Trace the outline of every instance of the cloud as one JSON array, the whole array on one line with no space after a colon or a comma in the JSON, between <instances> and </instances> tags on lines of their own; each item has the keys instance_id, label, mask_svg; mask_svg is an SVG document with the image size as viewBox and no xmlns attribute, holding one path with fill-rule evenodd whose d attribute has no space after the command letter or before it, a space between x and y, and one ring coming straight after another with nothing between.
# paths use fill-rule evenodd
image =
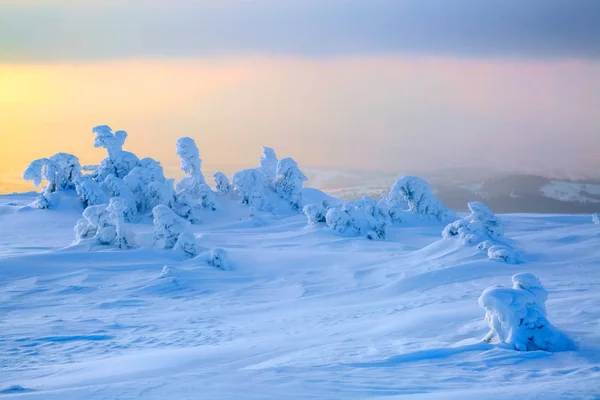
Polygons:
<instances>
[{"instance_id":1,"label":"cloud","mask_svg":"<svg viewBox=\"0 0 600 400\"><path fill-rule=\"evenodd\" d=\"M126 2L114 0L76 2L65 0L0 2L0 62L27 62L72 61L125 58L238 56L248 54L318 57L388 54L470 57L548 58L596 58L600 56L600 2L596 0L355 0L237 0L133 0Z\"/></svg>"}]
</instances>

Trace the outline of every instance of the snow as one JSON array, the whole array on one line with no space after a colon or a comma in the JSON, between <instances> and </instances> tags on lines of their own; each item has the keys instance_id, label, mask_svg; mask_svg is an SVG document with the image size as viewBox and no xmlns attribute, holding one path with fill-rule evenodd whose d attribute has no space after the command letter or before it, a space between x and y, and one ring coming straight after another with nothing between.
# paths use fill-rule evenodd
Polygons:
<instances>
[{"instance_id":1,"label":"snow","mask_svg":"<svg viewBox=\"0 0 600 400\"><path fill-rule=\"evenodd\" d=\"M113 246L88 247L84 242L74 244L74 227L83 210L74 193L60 192L60 206L46 210L27 207L36 197L36 193L0 196L0 396L4 399L354 399L361 398L400 399L510 399L515 398L588 399L600 397L600 232L588 215L501 215L505 239L520 250L522 261L516 265L488 259L486 252L440 237L441 227L436 221L409 221L388 227L385 240L371 241L361 237L342 237L321 226L308 226L302 212L280 215L261 211L265 224L255 227L248 219L248 207L224 195L222 206L200 225L183 224L198 245L196 258L153 245L153 224L146 219L125 225L134 232L139 248L126 250ZM502 343L482 342L489 329L477 300L487 287L508 284L514 274L532 273L543 285L523 274L515 287L501 289L512 292L529 291L537 306L537 322L542 315L574 345L564 351L517 351ZM310 193L310 203L322 202L317 192Z\"/></svg>"},{"instance_id":2,"label":"snow","mask_svg":"<svg viewBox=\"0 0 600 400\"><path fill-rule=\"evenodd\" d=\"M567 202L592 203L600 203L600 185L596 184L589 184L574 182L554 180L549 183L541 187L540 190L545 197Z\"/></svg>"}]
</instances>

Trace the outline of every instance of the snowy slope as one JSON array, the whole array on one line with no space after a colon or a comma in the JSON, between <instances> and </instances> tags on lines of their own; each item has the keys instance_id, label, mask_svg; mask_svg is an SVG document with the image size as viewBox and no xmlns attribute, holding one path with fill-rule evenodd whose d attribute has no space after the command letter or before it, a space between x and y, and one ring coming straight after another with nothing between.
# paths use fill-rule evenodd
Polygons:
<instances>
[{"instance_id":1,"label":"snowy slope","mask_svg":"<svg viewBox=\"0 0 600 400\"><path fill-rule=\"evenodd\" d=\"M562 201L568 202L591 203L600 203L600 185L596 184L589 184L576 182L552 180L547 184L541 187L540 190L544 196Z\"/></svg>"},{"instance_id":2,"label":"snowy slope","mask_svg":"<svg viewBox=\"0 0 600 400\"><path fill-rule=\"evenodd\" d=\"M196 259L183 261L169 251L152 249L88 251L84 246L72 246L73 228L82 211L76 205L63 201L59 210L18 210L33 199L32 195L0 196L0 399L355 399L359 398L412 399L500 399L504 398L589 399L600 397L600 231L588 216L537 215L503 215L507 236L523 255L525 263L512 265L490 260L473 248L460 246L456 241L441 240L442 225L426 224L393 227L386 241L339 237L321 228L307 227L303 215L268 220L266 226L256 227L241 217L227 222L217 219L194 227L198 242L207 248L222 247L229 252L233 271L217 270ZM534 272L549 291L548 319L578 344L578 350L563 353L517 352L479 341L488 330L477 300L483 289L493 284L509 285L512 273ZM131 226L140 235L150 233L151 225L142 223Z\"/></svg>"}]
</instances>

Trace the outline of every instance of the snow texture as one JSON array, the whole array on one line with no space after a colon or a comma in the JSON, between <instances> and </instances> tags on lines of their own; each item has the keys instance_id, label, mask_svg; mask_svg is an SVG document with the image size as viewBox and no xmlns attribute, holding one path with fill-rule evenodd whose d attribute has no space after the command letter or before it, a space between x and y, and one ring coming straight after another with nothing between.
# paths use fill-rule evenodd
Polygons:
<instances>
[{"instance_id":1,"label":"snow texture","mask_svg":"<svg viewBox=\"0 0 600 400\"><path fill-rule=\"evenodd\" d=\"M527 273L520 273L512 276L513 289L494 286L484 290L479 300L479 305L486 310L485 319L490 328L490 332L483 339L487 342L497 341L507 345L519 351L531 351L535 350L556 351L572 350L573 346L572 342L552 325L547 319L546 307L547 293L537 276Z\"/></svg>"}]
</instances>

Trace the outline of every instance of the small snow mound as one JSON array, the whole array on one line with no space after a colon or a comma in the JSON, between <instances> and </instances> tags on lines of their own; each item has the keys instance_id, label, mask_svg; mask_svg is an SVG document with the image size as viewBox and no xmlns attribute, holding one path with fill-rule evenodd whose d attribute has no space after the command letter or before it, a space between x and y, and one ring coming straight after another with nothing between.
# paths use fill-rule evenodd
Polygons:
<instances>
[{"instance_id":1,"label":"small snow mound","mask_svg":"<svg viewBox=\"0 0 600 400\"><path fill-rule=\"evenodd\" d=\"M482 340L489 342L496 342L505 344L519 351L532 351L536 350L555 351L563 351L573 349L573 343L547 320L545 303L547 299L547 293L540 281L536 276L526 273L522 273L512 276L513 288L506 288L498 286L493 286L485 289L479 299L479 305L486 310L485 319L491 329Z\"/></svg>"},{"instance_id":2,"label":"small snow mound","mask_svg":"<svg viewBox=\"0 0 600 400\"><path fill-rule=\"evenodd\" d=\"M501 245L494 245L488 248L488 257L491 259L496 259L501 260L509 264L518 264L519 260L515 251L507 246Z\"/></svg>"},{"instance_id":3,"label":"small snow mound","mask_svg":"<svg viewBox=\"0 0 600 400\"><path fill-rule=\"evenodd\" d=\"M595 212L592 216L592 221L596 224L600 224L600 214L596 213Z\"/></svg>"},{"instance_id":4,"label":"small snow mound","mask_svg":"<svg viewBox=\"0 0 600 400\"><path fill-rule=\"evenodd\" d=\"M208 255L208 263L214 267L219 269L226 270L231 270L227 251L221 248L215 248L210 251Z\"/></svg>"},{"instance_id":5,"label":"small snow mound","mask_svg":"<svg viewBox=\"0 0 600 400\"><path fill-rule=\"evenodd\" d=\"M458 236L463 243L467 244L479 242L486 239L497 240L503 237L503 229L500 221L492 211L484 204L480 202L471 202L467 204L472 214L462 219L460 219L449 224L443 229L442 236L446 239L454 238Z\"/></svg>"}]
</instances>

